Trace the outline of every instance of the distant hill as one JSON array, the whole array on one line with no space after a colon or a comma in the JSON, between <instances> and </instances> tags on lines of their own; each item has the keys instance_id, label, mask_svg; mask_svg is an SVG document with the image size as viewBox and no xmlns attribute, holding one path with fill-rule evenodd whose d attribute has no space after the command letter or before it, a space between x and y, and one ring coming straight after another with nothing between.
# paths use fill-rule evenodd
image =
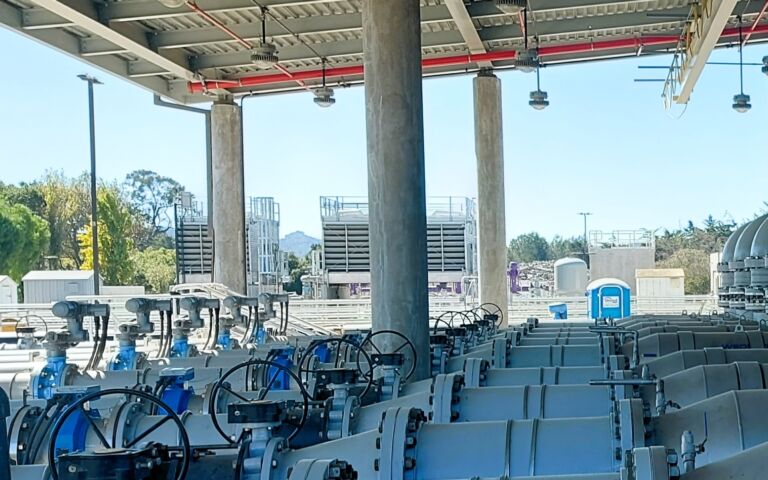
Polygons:
<instances>
[{"instance_id":1,"label":"distant hill","mask_svg":"<svg viewBox=\"0 0 768 480\"><path fill-rule=\"evenodd\" d=\"M280 240L280 246L281 250L294 253L296 255L302 257L306 255L311 249L312 245L319 244L322 242L318 239L307 235L301 231L297 231L286 235L283 239Z\"/></svg>"}]
</instances>

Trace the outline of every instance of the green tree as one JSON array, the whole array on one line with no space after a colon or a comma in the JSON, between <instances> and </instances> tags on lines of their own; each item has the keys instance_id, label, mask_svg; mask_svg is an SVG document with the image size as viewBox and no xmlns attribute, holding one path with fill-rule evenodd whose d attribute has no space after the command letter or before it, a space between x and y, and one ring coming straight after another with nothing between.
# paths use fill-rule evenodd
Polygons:
<instances>
[{"instance_id":1,"label":"green tree","mask_svg":"<svg viewBox=\"0 0 768 480\"><path fill-rule=\"evenodd\" d=\"M685 294L707 294L710 290L710 275L709 252L697 249L683 248L676 251L666 259L656 264L662 268L682 268L685 273Z\"/></svg>"},{"instance_id":2,"label":"green tree","mask_svg":"<svg viewBox=\"0 0 768 480\"><path fill-rule=\"evenodd\" d=\"M97 193L99 224L99 257L102 278L108 285L126 285L136 276L133 262L134 244L131 234L133 227L133 216L128 205L121 197L115 186L98 189ZM93 252L92 248L93 242L91 227L89 223L78 237L84 260L81 266L81 270L91 270L93 266L92 260Z\"/></svg>"},{"instance_id":3,"label":"green tree","mask_svg":"<svg viewBox=\"0 0 768 480\"><path fill-rule=\"evenodd\" d=\"M49 240L48 226L44 220L35 214L26 206L19 204L12 205L0 198L0 273L8 274L17 282L30 270L37 266L48 246Z\"/></svg>"},{"instance_id":4,"label":"green tree","mask_svg":"<svg viewBox=\"0 0 768 480\"><path fill-rule=\"evenodd\" d=\"M548 257L550 260L554 260L574 255L575 254L580 254L584 252L584 243L582 237L578 237L564 238L558 235L556 235L549 243Z\"/></svg>"},{"instance_id":5,"label":"green tree","mask_svg":"<svg viewBox=\"0 0 768 480\"><path fill-rule=\"evenodd\" d=\"M545 260L549 259L549 245L545 238L535 232L531 232L519 236L511 240L508 247L508 261L527 262Z\"/></svg>"},{"instance_id":6,"label":"green tree","mask_svg":"<svg viewBox=\"0 0 768 480\"><path fill-rule=\"evenodd\" d=\"M5 199L9 205L20 204L25 206L30 209L33 213L41 217L45 215L45 201L42 195L39 184L35 183L28 183L22 182L18 185L8 184L6 185L0 182L0 198Z\"/></svg>"},{"instance_id":7,"label":"green tree","mask_svg":"<svg viewBox=\"0 0 768 480\"><path fill-rule=\"evenodd\" d=\"M144 285L152 293L167 293L176 280L176 255L173 249L154 247L150 247L142 251L134 251L133 260L135 267L135 276L132 282L138 285Z\"/></svg>"},{"instance_id":8,"label":"green tree","mask_svg":"<svg viewBox=\"0 0 768 480\"><path fill-rule=\"evenodd\" d=\"M299 295L303 293L303 288L301 280L301 276L308 272L308 263L306 257L302 258L289 251L287 261L290 279L291 279L289 283L283 283L283 289L287 292L294 292Z\"/></svg>"},{"instance_id":9,"label":"green tree","mask_svg":"<svg viewBox=\"0 0 768 480\"><path fill-rule=\"evenodd\" d=\"M173 221L169 212L177 197L184 191L184 187L175 180L169 177L163 176L151 170L136 170L128 174L123 184L134 211L143 217L145 224L136 223L137 227L145 227L138 230L137 247L143 249L150 245L171 247L171 239L166 235L172 225Z\"/></svg>"},{"instance_id":10,"label":"green tree","mask_svg":"<svg viewBox=\"0 0 768 480\"><path fill-rule=\"evenodd\" d=\"M83 263L78 235L90 220L90 200L88 179L86 174L73 178L65 177L62 172L51 171L46 173L41 181L36 184L44 203L41 216L48 222L50 233L50 246L47 255L58 257L63 268L70 268L79 269Z\"/></svg>"}]
</instances>

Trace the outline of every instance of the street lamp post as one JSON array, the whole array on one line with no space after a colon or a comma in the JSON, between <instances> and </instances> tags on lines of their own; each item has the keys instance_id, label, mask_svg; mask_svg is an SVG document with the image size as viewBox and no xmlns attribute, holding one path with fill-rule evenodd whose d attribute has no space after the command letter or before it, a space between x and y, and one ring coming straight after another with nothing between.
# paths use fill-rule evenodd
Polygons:
<instances>
[{"instance_id":1,"label":"street lamp post","mask_svg":"<svg viewBox=\"0 0 768 480\"><path fill-rule=\"evenodd\" d=\"M94 104L94 99L93 88L94 84L103 84L98 79L86 74L81 74L77 77L88 83L89 118L90 140L90 175L91 215L92 241L92 257L94 277L94 295L100 295L100 268L99 257L98 234L97 187L96 166Z\"/></svg>"},{"instance_id":2,"label":"street lamp post","mask_svg":"<svg viewBox=\"0 0 768 480\"><path fill-rule=\"evenodd\" d=\"M590 212L580 212L577 214L583 216L583 223L584 227L583 231L584 245L583 243L584 249L583 253L588 263L588 249L587 226L587 217L593 214Z\"/></svg>"}]
</instances>

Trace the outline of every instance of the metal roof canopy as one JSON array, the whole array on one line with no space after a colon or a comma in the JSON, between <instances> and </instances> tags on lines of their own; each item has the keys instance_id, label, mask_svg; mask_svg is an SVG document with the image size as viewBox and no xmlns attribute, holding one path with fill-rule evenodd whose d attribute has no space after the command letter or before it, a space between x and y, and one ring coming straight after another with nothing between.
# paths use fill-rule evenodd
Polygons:
<instances>
[{"instance_id":1,"label":"metal roof canopy","mask_svg":"<svg viewBox=\"0 0 768 480\"><path fill-rule=\"evenodd\" d=\"M362 55L361 0L199 0L171 9L156 0L0 0L0 24L108 71L159 94L183 103L202 102L225 89L235 95L285 92L320 86L322 59L326 59L330 86L362 83ZM593 0L528 0L529 39L535 38L544 65L674 52L690 11L689 0L632 0L601 2ZM463 74L489 65L499 69L512 68L515 50L525 45L519 16L506 14L497 9L493 0L421 0L422 48L425 76ZM768 41L768 19L762 17L763 1L738 1L727 22L725 34L716 41L718 46L737 44L739 38L732 33L741 14L750 43ZM267 8L267 39L278 47L281 69L259 70L251 61L249 44L258 43L261 33L262 6Z\"/></svg>"}]
</instances>

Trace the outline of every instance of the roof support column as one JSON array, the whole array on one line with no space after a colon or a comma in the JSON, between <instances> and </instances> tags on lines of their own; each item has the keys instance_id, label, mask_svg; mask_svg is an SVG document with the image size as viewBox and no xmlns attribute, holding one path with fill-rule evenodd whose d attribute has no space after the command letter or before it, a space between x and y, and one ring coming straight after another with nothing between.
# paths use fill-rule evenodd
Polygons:
<instances>
[{"instance_id":1,"label":"roof support column","mask_svg":"<svg viewBox=\"0 0 768 480\"><path fill-rule=\"evenodd\" d=\"M427 378L430 373L426 232L426 206L421 62L421 36L419 0L364 0L362 14L366 109L372 303L373 330L394 330L404 335L414 343L418 353L418 363L413 380Z\"/></svg>"},{"instance_id":2,"label":"roof support column","mask_svg":"<svg viewBox=\"0 0 768 480\"><path fill-rule=\"evenodd\" d=\"M211 224L213 228L214 250L213 281L225 285L237 293L246 294L245 225L245 207L241 108L228 99L215 102L211 108L212 174L213 213Z\"/></svg>"},{"instance_id":3,"label":"roof support column","mask_svg":"<svg viewBox=\"0 0 768 480\"><path fill-rule=\"evenodd\" d=\"M504 325L508 324L508 293L506 271L507 255L505 215L505 198L501 81L490 71L482 69L473 82L475 117L475 147L477 160L478 192L478 240L479 262L479 291L481 303L492 303L499 306L504 314Z\"/></svg>"}]
</instances>

